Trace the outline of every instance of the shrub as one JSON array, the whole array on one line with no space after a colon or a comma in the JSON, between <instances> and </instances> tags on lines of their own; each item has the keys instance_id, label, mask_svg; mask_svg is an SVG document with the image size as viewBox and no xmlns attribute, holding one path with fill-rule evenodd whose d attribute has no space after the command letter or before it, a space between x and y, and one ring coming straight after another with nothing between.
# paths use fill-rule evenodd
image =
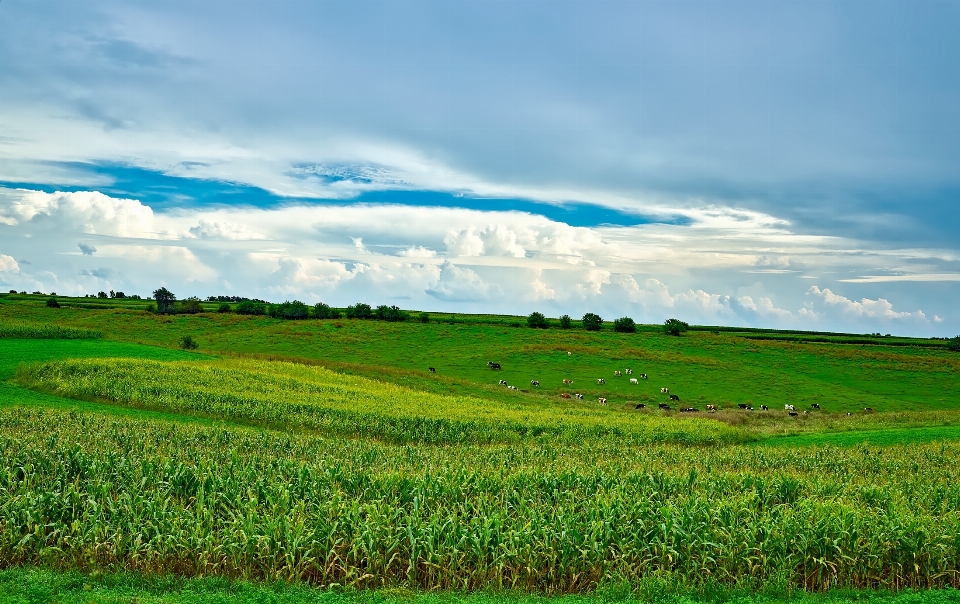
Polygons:
<instances>
[{"instance_id":1,"label":"shrub","mask_svg":"<svg viewBox=\"0 0 960 604\"><path fill-rule=\"evenodd\" d=\"M189 334L180 338L179 343L179 348L186 350L194 350L198 348L198 344Z\"/></svg>"},{"instance_id":2,"label":"shrub","mask_svg":"<svg viewBox=\"0 0 960 604\"><path fill-rule=\"evenodd\" d=\"M663 329L665 334L675 336L679 336L687 330L689 326L687 323L674 318L671 318L665 321Z\"/></svg>"},{"instance_id":3,"label":"shrub","mask_svg":"<svg viewBox=\"0 0 960 604\"><path fill-rule=\"evenodd\" d=\"M424 312L421 312L419 316L419 321L422 323L427 323L430 321L430 317L428 313Z\"/></svg>"},{"instance_id":4,"label":"shrub","mask_svg":"<svg viewBox=\"0 0 960 604\"><path fill-rule=\"evenodd\" d=\"M950 350L957 352L960 352L960 334L951 340L949 346Z\"/></svg>"},{"instance_id":5,"label":"shrub","mask_svg":"<svg viewBox=\"0 0 960 604\"><path fill-rule=\"evenodd\" d=\"M56 298L50 297L46 302L46 306L52 308L60 308L60 306Z\"/></svg>"},{"instance_id":6,"label":"shrub","mask_svg":"<svg viewBox=\"0 0 960 604\"><path fill-rule=\"evenodd\" d=\"M527 325L532 328L546 329L548 326L548 322L546 318L542 313L538 312L532 312L527 318Z\"/></svg>"},{"instance_id":7,"label":"shrub","mask_svg":"<svg viewBox=\"0 0 960 604\"><path fill-rule=\"evenodd\" d=\"M97 295L97 298L102 299L106 299L108 298L108 294L104 291L100 291ZM34 293L38 293L40 292L36 292Z\"/></svg>"},{"instance_id":8,"label":"shrub","mask_svg":"<svg viewBox=\"0 0 960 604\"><path fill-rule=\"evenodd\" d=\"M583 316L582 320L584 328L589 331L598 331L601 329L603 320L599 315L592 313L587 313Z\"/></svg>"},{"instance_id":9,"label":"shrub","mask_svg":"<svg viewBox=\"0 0 960 604\"><path fill-rule=\"evenodd\" d=\"M570 329L572 324L571 316L564 314L559 319L559 324L562 329Z\"/></svg>"},{"instance_id":10,"label":"shrub","mask_svg":"<svg viewBox=\"0 0 960 604\"><path fill-rule=\"evenodd\" d=\"M156 306L157 312L161 313L172 312L174 309L174 304L176 299L175 295L164 287L161 287L153 292L153 296L156 301Z\"/></svg>"},{"instance_id":11,"label":"shrub","mask_svg":"<svg viewBox=\"0 0 960 604\"><path fill-rule=\"evenodd\" d=\"M11 294L16 294L17 292L18 291L14 289L10 289L8 293Z\"/></svg>"},{"instance_id":12,"label":"shrub","mask_svg":"<svg viewBox=\"0 0 960 604\"><path fill-rule=\"evenodd\" d=\"M266 304L258 301L246 300L237 304L236 311L237 314L246 315L266 315Z\"/></svg>"},{"instance_id":13,"label":"shrub","mask_svg":"<svg viewBox=\"0 0 960 604\"><path fill-rule=\"evenodd\" d=\"M389 306L383 305L379 305L374 312L375 317L379 320L387 321L391 322L404 321L410 318L408 314L395 305Z\"/></svg>"},{"instance_id":14,"label":"shrub","mask_svg":"<svg viewBox=\"0 0 960 604\"><path fill-rule=\"evenodd\" d=\"M636 327L635 323L633 319L629 317L622 317L614 321L614 329L616 332L627 333L633 333L636 331Z\"/></svg>"},{"instance_id":15,"label":"shrub","mask_svg":"<svg viewBox=\"0 0 960 604\"><path fill-rule=\"evenodd\" d=\"M281 304L270 305L269 310L270 317L286 320L300 320L308 318L309 314L309 308L302 302L296 300L291 302L287 301Z\"/></svg>"},{"instance_id":16,"label":"shrub","mask_svg":"<svg viewBox=\"0 0 960 604\"><path fill-rule=\"evenodd\" d=\"M340 310L331 307L330 311L330 315L329 318L332 319L339 319L341 318L341 314ZM338 325L341 326L343 325Z\"/></svg>"},{"instance_id":17,"label":"shrub","mask_svg":"<svg viewBox=\"0 0 960 604\"><path fill-rule=\"evenodd\" d=\"M204 310L199 300L195 297L191 297L181 302L177 310L178 313L191 314L196 314L204 312Z\"/></svg>"},{"instance_id":18,"label":"shrub","mask_svg":"<svg viewBox=\"0 0 960 604\"><path fill-rule=\"evenodd\" d=\"M227 303L222 303L218 308L217 312L220 313L229 313L231 310L231 306Z\"/></svg>"},{"instance_id":19,"label":"shrub","mask_svg":"<svg viewBox=\"0 0 960 604\"><path fill-rule=\"evenodd\" d=\"M313 317L317 319L327 319L331 318L331 312L332 310L330 306L322 302L319 302L313 306Z\"/></svg>"},{"instance_id":20,"label":"shrub","mask_svg":"<svg viewBox=\"0 0 960 604\"><path fill-rule=\"evenodd\" d=\"M148 304L145 310L150 313L156 313L157 309L155 304L151 303L152 304Z\"/></svg>"},{"instance_id":21,"label":"shrub","mask_svg":"<svg viewBox=\"0 0 960 604\"><path fill-rule=\"evenodd\" d=\"M363 303L358 303L354 305L346 307L346 318L369 319L373 317L373 310L370 305Z\"/></svg>"}]
</instances>

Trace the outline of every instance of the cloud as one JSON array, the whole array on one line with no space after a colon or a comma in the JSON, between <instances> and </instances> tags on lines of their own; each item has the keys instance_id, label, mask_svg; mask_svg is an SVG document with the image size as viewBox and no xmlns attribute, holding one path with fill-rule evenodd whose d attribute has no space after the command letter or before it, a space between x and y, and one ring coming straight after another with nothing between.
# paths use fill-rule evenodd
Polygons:
<instances>
[{"instance_id":1,"label":"cloud","mask_svg":"<svg viewBox=\"0 0 960 604\"><path fill-rule=\"evenodd\" d=\"M744 296L737 299L737 303L744 309L764 318L770 317L780 319L789 319L794 317L794 314L788 310L776 307L769 297L765 297L759 298L755 303L751 296Z\"/></svg>"},{"instance_id":2,"label":"cloud","mask_svg":"<svg viewBox=\"0 0 960 604\"><path fill-rule=\"evenodd\" d=\"M396 255L407 258L417 258L428 259L437 257L437 252L426 248L422 246L411 246L410 248L402 250Z\"/></svg>"},{"instance_id":3,"label":"cloud","mask_svg":"<svg viewBox=\"0 0 960 604\"><path fill-rule=\"evenodd\" d=\"M840 282L855 283L873 283L896 282L931 282L954 281L960 281L960 273L928 273L926 274L888 275L862 276L848 279L841 279Z\"/></svg>"},{"instance_id":4,"label":"cloud","mask_svg":"<svg viewBox=\"0 0 960 604\"><path fill-rule=\"evenodd\" d=\"M12 257L4 254L0 254L0 272L13 273L15 274L20 272L20 268L16 260Z\"/></svg>"},{"instance_id":5,"label":"cloud","mask_svg":"<svg viewBox=\"0 0 960 604\"><path fill-rule=\"evenodd\" d=\"M921 309L914 312L895 311L892 304L884 298L873 300L865 298L859 301L855 301L841 295L836 294L828 288L821 289L817 286L811 286L807 292L809 296L819 298L830 309L839 310L842 314L858 318L863 318L889 320L903 320L908 319L926 321L926 316Z\"/></svg>"},{"instance_id":6,"label":"cloud","mask_svg":"<svg viewBox=\"0 0 960 604\"><path fill-rule=\"evenodd\" d=\"M517 258L523 258L526 254L524 247L518 243L518 233L502 224L488 226L479 231L473 224L458 232L452 231L445 237L444 242L447 247L447 253L449 257L467 256L507 256Z\"/></svg>"},{"instance_id":7,"label":"cloud","mask_svg":"<svg viewBox=\"0 0 960 604\"><path fill-rule=\"evenodd\" d=\"M107 268L100 268L93 270L81 270L80 273L81 276L91 276L100 279L106 280L110 279L113 275L113 271Z\"/></svg>"},{"instance_id":8,"label":"cloud","mask_svg":"<svg viewBox=\"0 0 960 604\"><path fill-rule=\"evenodd\" d=\"M91 256L97 252L97 248L91 244L81 243L83 242L77 244L81 251L82 255Z\"/></svg>"},{"instance_id":9,"label":"cloud","mask_svg":"<svg viewBox=\"0 0 960 604\"><path fill-rule=\"evenodd\" d=\"M427 294L439 300L450 302L481 301L487 299L491 293L492 287L483 281L477 273L467 268L460 268L449 262L445 262L442 266L438 280L426 290Z\"/></svg>"},{"instance_id":10,"label":"cloud","mask_svg":"<svg viewBox=\"0 0 960 604\"><path fill-rule=\"evenodd\" d=\"M239 241L265 239L265 236L255 231L246 225L231 222L209 221L201 219L198 225L192 227L188 230L189 234L196 238L213 239L221 239Z\"/></svg>"}]
</instances>

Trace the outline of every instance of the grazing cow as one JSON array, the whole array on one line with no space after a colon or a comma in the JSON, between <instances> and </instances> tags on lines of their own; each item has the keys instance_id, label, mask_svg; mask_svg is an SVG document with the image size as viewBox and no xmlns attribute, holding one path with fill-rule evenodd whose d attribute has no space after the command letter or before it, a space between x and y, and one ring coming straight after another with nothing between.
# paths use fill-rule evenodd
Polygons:
<instances>
[{"instance_id":1,"label":"grazing cow","mask_svg":"<svg viewBox=\"0 0 960 604\"><path fill-rule=\"evenodd\" d=\"M614 372L614 376L617 377L618 377L622 376L622 372L619 370L615 370Z\"/></svg>"},{"instance_id":2,"label":"grazing cow","mask_svg":"<svg viewBox=\"0 0 960 604\"><path fill-rule=\"evenodd\" d=\"M640 403L635 406L635 409L640 410L638 409L643 409L647 406L643 403Z\"/></svg>"},{"instance_id":3,"label":"grazing cow","mask_svg":"<svg viewBox=\"0 0 960 604\"><path fill-rule=\"evenodd\" d=\"M690 413L693 412L699 412L699 409L691 407L685 407L681 409L680 408L680 412Z\"/></svg>"},{"instance_id":4,"label":"grazing cow","mask_svg":"<svg viewBox=\"0 0 960 604\"><path fill-rule=\"evenodd\" d=\"M564 385L567 385L572 384L572 380L568 379L564 379L563 382Z\"/></svg>"},{"instance_id":5,"label":"grazing cow","mask_svg":"<svg viewBox=\"0 0 960 604\"><path fill-rule=\"evenodd\" d=\"M507 386L508 389L513 390L517 390L519 389L515 386L509 385L511 386Z\"/></svg>"},{"instance_id":6,"label":"grazing cow","mask_svg":"<svg viewBox=\"0 0 960 604\"><path fill-rule=\"evenodd\" d=\"M508 385L506 381L501 379L500 381L499 379L498 385L506 386Z\"/></svg>"},{"instance_id":7,"label":"grazing cow","mask_svg":"<svg viewBox=\"0 0 960 604\"><path fill-rule=\"evenodd\" d=\"M630 384L636 385L639 383L637 378L630 378Z\"/></svg>"},{"instance_id":8,"label":"grazing cow","mask_svg":"<svg viewBox=\"0 0 960 604\"><path fill-rule=\"evenodd\" d=\"M570 399L571 397L571 395L567 393L563 393L559 396L562 398L566 399Z\"/></svg>"},{"instance_id":9,"label":"grazing cow","mask_svg":"<svg viewBox=\"0 0 960 604\"><path fill-rule=\"evenodd\" d=\"M661 410L670 410L671 408L668 404L661 403L657 406Z\"/></svg>"},{"instance_id":10,"label":"grazing cow","mask_svg":"<svg viewBox=\"0 0 960 604\"><path fill-rule=\"evenodd\" d=\"M669 388L661 388L660 391L662 393L669 393Z\"/></svg>"},{"instance_id":11,"label":"grazing cow","mask_svg":"<svg viewBox=\"0 0 960 604\"><path fill-rule=\"evenodd\" d=\"M583 400L584 396L582 395L584 394L576 393L575 392L574 397L579 400Z\"/></svg>"},{"instance_id":12,"label":"grazing cow","mask_svg":"<svg viewBox=\"0 0 960 604\"><path fill-rule=\"evenodd\" d=\"M607 405L607 399L602 397L598 398L598 400L599 404Z\"/></svg>"},{"instance_id":13,"label":"grazing cow","mask_svg":"<svg viewBox=\"0 0 960 604\"><path fill-rule=\"evenodd\" d=\"M798 416L798 413L795 411L789 411L789 416L794 417Z\"/></svg>"},{"instance_id":14,"label":"grazing cow","mask_svg":"<svg viewBox=\"0 0 960 604\"><path fill-rule=\"evenodd\" d=\"M571 356L572 354L572 352L568 352L570 351L567 352L568 356Z\"/></svg>"},{"instance_id":15,"label":"grazing cow","mask_svg":"<svg viewBox=\"0 0 960 604\"><path fill-rule=\"evenodd\" d=\"M502 366L498 363L488 362L489 367L494 370L500 370Z\"/></svg>"},{"instance_id":16,"label":"grazing cow","mask_svg":"<svg viewBox=\"0 0 960 604\"><path fill-rule=\"evenodd\" d=\"M539 381L535 380L531 380L530 385L533 387L539 387L540 385Z\"/></svg>"},{"instance_id":17,"label":"grazing cow","mask_svg":"<svg viewBox=\"0 0 960 604\"><path fill-rule=\"evenodd\" d=\"M648 378L647 374L643 373L639 375L640 380L641 379L648 379Z\"/></svg>"},{"instance_id":18,"label":"grazing cow","mask_svg":"<svg viewBox=\"0 0 960 604\"><path fill-rule=\"evenodd\" d=\"M847 412L846 414L847 416L851 416L854 415L850 412Z\"/></svg>"},{"instance_id":19,"label":"grazing cow","mask_svg":"<svg viewBox=\"0 0 960 604\"><path fill-rule=\"evenodd\" d=\"M706 411L711 412L715 412L718 410L715 404L709 404L707 405L706 406Z\"/></svg>"},{"instance_id":20,"label":"grazing cow","mask_svg":"<svg viewBox=\"0 0 960 604\"><path fill-rule=\"evenodd\" d=\"M770 409L769 408L767 405L761 405L760 408L762 411L766 411Z\"/></svg>"},{"instance_id":21,"label":"grazing cow","mask_svg":"<svg viewBox=\"0 0 960 604\"><path fill-rule=\"evenodd\" d=\"M671 394L670 396L670 400L679 402L680 400L679 396L675 394Z\"/></svg>"},{"instance_id":22,"label":"grazing cow","mask_svg":"<svg viewBox=\"0 0 960 604\"><path fill-rule=\"evenodd\" d=\"M433 367L428 367L428 370L431 372L436 373L436 369Z\"/></svg>"},{"instance_id":23,"label":"grazing cow","mask_svg":"<svg viewBox=\"0 0 960 604\"><path fill-rule=\"evenodd\" d=\"M820 410L820 405L816 403L812 403L811 406L811 408L816 410Z\"/></svg>"},{"instance_id":24,"label":"grazing cow","mask_svg":"<svg viewBox=\"0 0 960 604\"><path fill-rule=\"evenodd\" d=\"M738 404L738 408L742 410L748 409L749 405L741 403L742 404Z\"/></svg>"},{"instance_id":25,"label":"grazing cow","mask_svg":"<svg viewBox=\"0 0 960 604\"><path fill-rule=\"evenodd\" d=\"M869 407L865 407L863 410L866 412L871 412L875 411L873 409Z\"/></svg>"},{"instance_id":26,"label":"grazing cow","mask_svg":"<svg viewBox=\"0 0 960 604\"><path fill-rule=\"evenodd\" d=\"M631 375L633 374L633 370L628 368L624 370L626 375Z\"/></svg>"},{"instance_id":27,"label":"grazing cow","mask_svg":"<svg viewBox=\"0 0 960 604\"><path fill-rule=\"evenodd\" d=\"M605 380L601 378L597 380L598 384L603 385L601 384L605 384Z\"/></svg>"},{"instance_id":28,"label":"grazing cow","mask_svg":"<svg viewBox=\"0 0 960 604\"><path fill-rule=\"evenodd\" d=\"M795 411L795 409L794 405L790 404L785 404L784 407L785 410L790 411Z\"/></svg>"}]
</instances>

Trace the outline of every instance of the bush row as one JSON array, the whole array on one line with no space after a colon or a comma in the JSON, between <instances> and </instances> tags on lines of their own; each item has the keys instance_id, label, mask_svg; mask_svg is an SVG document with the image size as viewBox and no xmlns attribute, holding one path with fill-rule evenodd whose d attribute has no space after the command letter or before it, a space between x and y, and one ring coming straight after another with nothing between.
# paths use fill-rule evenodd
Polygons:
<instances>
[{"instance_id":1,"label":"bush row","mask_svg":"<svg viewBox=\"0 0 960 604\"><path fill-rule=\"evenodd\" d=\"M678 336L687 330L689 325L682 321L672 318L665 321L663 328L665 334ZM582 327L588 331L598 331L602 328L603 318L594 313L586 313L581 320ZM635 321L629 317L621 317L613 321L613 327L616 332L625 333L633 333L637 330ZM541 312L533 312L527 318L527 327L543 329L550 327L550 322ZM558 324L561 329L569 329L573 326L571 316L565 314L558 319Z\"/></svg>"}]
</instances>

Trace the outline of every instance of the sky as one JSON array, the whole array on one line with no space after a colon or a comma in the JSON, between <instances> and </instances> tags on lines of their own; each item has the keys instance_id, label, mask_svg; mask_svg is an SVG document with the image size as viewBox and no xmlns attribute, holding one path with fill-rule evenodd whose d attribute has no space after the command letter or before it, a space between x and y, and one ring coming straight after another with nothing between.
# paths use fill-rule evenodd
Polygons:
<instances>
[{"instance_id":1,"label":"sky","mask_svg":"<svg viewBox=\"0 0 960 604\"><path fill-rule=\"evenodd\" d=\"M618 317L656 324L672 316L692 323L944 337L960 333L960 41L960 1L819 0L439 1L180 2L1 0L0 5L0 289L78 295L113 290L144 296L163 285L180 297L226 295L306 302L392 304L415 310Z\"/></svg>"}]
</instances>

